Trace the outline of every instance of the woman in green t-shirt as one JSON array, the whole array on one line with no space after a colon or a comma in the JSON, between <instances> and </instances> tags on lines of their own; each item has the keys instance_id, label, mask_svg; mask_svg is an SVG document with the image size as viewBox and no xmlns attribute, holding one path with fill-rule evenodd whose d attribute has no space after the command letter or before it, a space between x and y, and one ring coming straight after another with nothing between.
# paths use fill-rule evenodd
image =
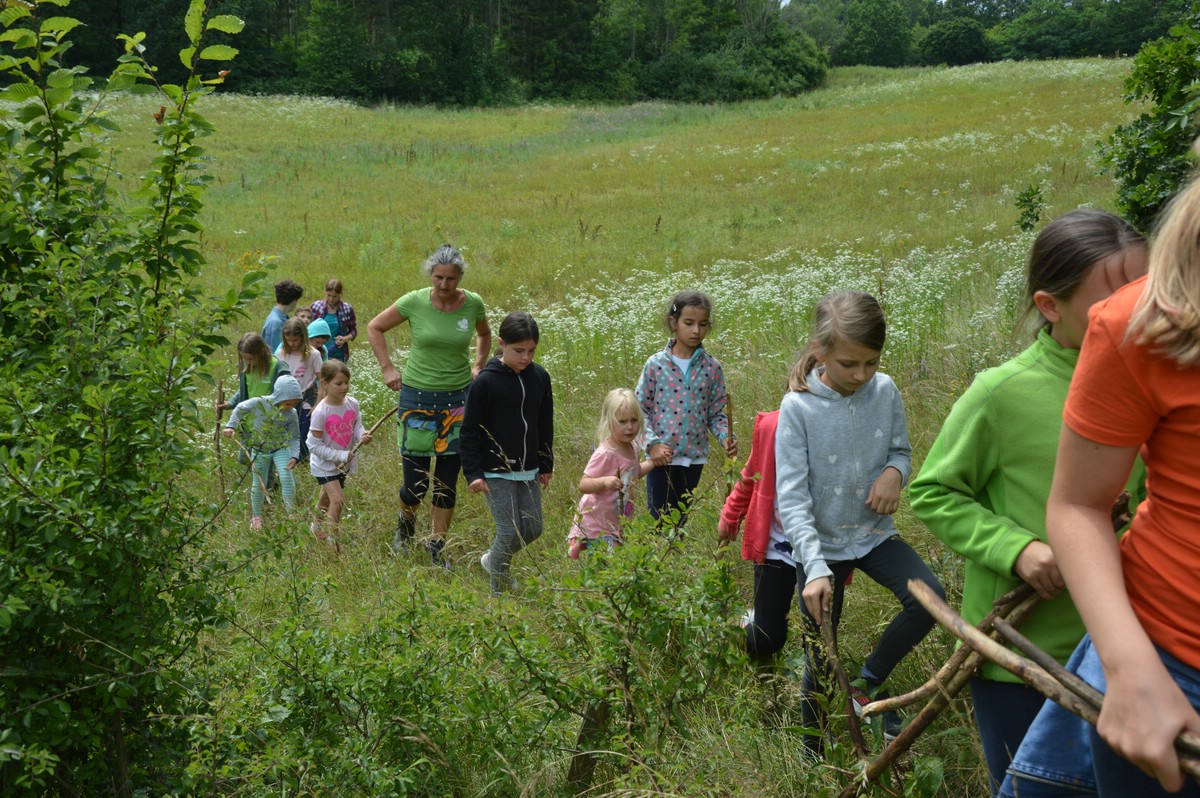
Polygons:
<instances>
[{"instance_id":1,"label":"woman in green t-shirt","mask_svg":"<svg viewBox=\"0 0 1200 798\"><path fill-rule=\"evenodd\" d=\"M460 470L458 446L467 386L486 363L491 346L492 334L481 297L458 286L467 267L460 251L446 243L423 263L422 270L430 279L431 287L408 292L368 323L368 339L381 368L385 383L399 393L399 439L403 468L398 524L393 542L393 551L403 549L414 535L416 510L433 482L430 540L425 545L434 564L450 568L442 553L456 501L457 483ZM408 321L413 338L402 374L393 363L385 339L386 332ZM473 365L468 357L473 337L476 345Z\"/></svg>"}]
</instances>

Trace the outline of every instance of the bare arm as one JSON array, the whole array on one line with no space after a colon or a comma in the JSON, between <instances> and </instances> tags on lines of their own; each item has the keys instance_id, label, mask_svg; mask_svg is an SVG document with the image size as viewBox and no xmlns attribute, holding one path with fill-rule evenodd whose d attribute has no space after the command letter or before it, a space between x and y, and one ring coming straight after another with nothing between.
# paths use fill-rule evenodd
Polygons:
<instances>
[{"instance_id":1,"label":"bare arm","mask_svg":"<svg viewBox=\"0 0 1200 798\"><path fill-rule=\"evenodd\" d=\"M381 369L383 378L388 387L395 391L399 391L402 386L401 376L392 362L386 341L385 333L405 322L405 318L393 304L373 318L368 324L368 340Z\"/></svg>"},{"instance_id":2,"label":"bare arm","mask_svg":"<svg viewBox=\"0 0 1200 798\"><path fill-rule=\"evenodd\" d=\"M476 327L477 340L476 345L476 358L475 363L472 369L472 378L476 377L486 364L492 347L492 331L485 316L477 322Z\"/></svg>"},{"instance_id":3,"label":"bare arm","mask_svg":"<svg viewBox=\"0 0 1200 798\"><path fill-rule=\"evenodd\" d=\"M1200 718L1164 667L1152 643L1133 612L1123 579L1118 547L1111 520L1112 501L1124 487L1138 447L1114 447L1095 443L1063 426L1053 484L1047 508L1047 536L1068 587L1102 660L1107 679L1107 694L1096 728L1114 750L1157 778L1168 791L1178 791L1184 780L1174 748L1174 738L1183 730L1200 732Z\"/></svg>"},{"instance_id":4,"label":"bare arm","mask_svg":"<svg viewBox=\"0 0 1200 798\"><path fill-rule=\"evenodd\" d=\"M578 488L581 494L590 494L619 491L622 487L622 482L619 476L595 477L585 476L581 478Z\"/></svg>"}]
</instances>

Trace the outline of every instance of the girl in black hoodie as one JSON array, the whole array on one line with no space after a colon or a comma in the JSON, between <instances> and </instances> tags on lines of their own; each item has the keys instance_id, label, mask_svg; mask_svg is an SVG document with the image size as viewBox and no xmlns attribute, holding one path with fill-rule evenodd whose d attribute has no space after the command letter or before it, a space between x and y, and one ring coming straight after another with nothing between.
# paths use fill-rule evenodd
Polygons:
<instances>
[{"instance_id":1,"label":"girl in black hoodie","mask_svg":"<svg viewBox=\"0 0 1200 798\"><path fill-rule=\"evenodd\" d=\"M514 554L542 534L541 489L548 485L553 471L553 401L549 373L532 361L539 338L538 326L529 313L515 312L508 314L499 327L500 354L487 363L468 390L460 441L460 460L471 491L485 493L497 528L492 546L481 558L481 565L490 576L493 594L510 588L509 565Z\"/></svg>"}]
</instances>

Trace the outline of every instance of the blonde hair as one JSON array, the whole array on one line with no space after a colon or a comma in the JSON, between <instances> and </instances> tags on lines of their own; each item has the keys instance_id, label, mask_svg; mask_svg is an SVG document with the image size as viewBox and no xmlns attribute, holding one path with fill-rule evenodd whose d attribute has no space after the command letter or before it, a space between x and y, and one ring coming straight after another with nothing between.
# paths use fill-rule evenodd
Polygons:
<instances>
[{"instance_id":1,"label":"blonde hair","mask_svg":"<svg viewBox=\"0 0 1200 798\"><path fill-rule=\"evenodd\" d=\"M332 358L324 362L318 373L319 392L318 393L318 402L323 401L326 395L326 387L329 381L339 375L345 375L348 381L352 375L347 365L342 361Z\"/></svg>"},{"instance_id":2,"label":"blonde hair","mask_svg":"<svg viewBox=\"0 0 1200 798\"><path fill-rule=\"evenodd\" d=\"M600 445L612 435L612 429L619 413L624 410L633 412L639 425L639 431L644 425L644 420L640 405L634 392L627 388L619 388L609 391L602 403L600 420L596 432L596 444Z\"/></svg>"},{"instance_id":3,"label":"blonde hair","mask_svg":"<svg viewBox=\"0 0 1200 798\"><path fill-rule=\"evenodd\" d=\"M282 327L281 343L280 350L283 354L298 354L306 356L313 347L308 343L307 326L298 316L287 320ZM295 353L288 345L288 335L300 337L300 342Z\"/></svg>"},{"instance_id":4,"label":"blonde hair","mask_svg":"<svg viewBox=\"0 0 1200 798\"><path fill-rule=\"evenodd\" d=\"M1150 250L1148 276L1144 291L1131 316L1127 335L1139 344L1150 345L1154 351L1174 361L1181 367L1197 365L1200 361L1200 178L1194 178L1168 205Z\"/></svg>"},{"instance_id":5,"label":"blonde hair","mask_svg":"<svg viewBox=\"0 0 1200 798\"><path fill-rule=\"evenodd\" d=\"M843 291L827 294L817 302L810 342L789 373L788 390L798 392L809 391L808 375L818 362L817 353L830 351L839 340L852 342L875 351L882 351L886 337L886 323L882 309L874 297L862 291Z\"/></svg>"}]
</instances>

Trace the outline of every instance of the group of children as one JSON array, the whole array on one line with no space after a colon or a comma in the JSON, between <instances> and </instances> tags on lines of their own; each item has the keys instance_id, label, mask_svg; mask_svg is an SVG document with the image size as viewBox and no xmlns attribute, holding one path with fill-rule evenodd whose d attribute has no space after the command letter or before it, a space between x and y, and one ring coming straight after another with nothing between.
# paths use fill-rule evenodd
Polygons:
<instances>
[{"instance_id":1,"label":"group of children","mask_svg":"<svg viewBox=\"0 0 1200 798\"><path fill-rule=\"evenodd\" d=\"M806 746L821 752L826 675L818 628L827 612L836 634L850 577L857 570L891 591L902 606L863 663L853 698L856 707L887 694L882 686L897 665L928 633L935 622L908 591L908 580L918 579L943 596L941 583L891 520L913 467L904 409L896 383L878 370L887 332L883 309L872 295L842 290L819 300L808 347L793 368L779 410L757 415L749 460L722 510L717 532L722 543L734 540L745 523L742 556L754 563L754 609L745 619L745 645L754 659L768 660L784 646L793 596L799 592L807 665L803 679ZM963 614L974 623L990 610L992 601L1023 580L1045 599L1023 627L1026 635L1064 662L1085 632L1047 538L1046 509L1067 395L1093 305L1146 273L1147 244L1126 222L1103 211L1080 210L1051 222L1037 238L1028 261L1027 302L1042 322L1034 344L1011 361L981 374L956 404L911 489L911 507L932 533L967 560ZM579 558L590 545L620 546L623 522L634 513L634 488L645 477L650 512L664 529L681 528L707 458L709 431L734 458L722 365L702 348L711 324L711 302L697 291L675 295L665 318L671 335L664 350L649 357L635 389L612 389L604 399L594 449L577 488L582 495L568 538L568 557ZM472 383L467 394L460 452L469 489L485 494L496 525L495 539L481 561L495 592L509 588L512 556L542 533L541 491L553 475L553 403L550 376L533 360L540 335L530 314L510 313L499 327L499 351ZM325 363L319 370L321 397L313 410L307 440L327 516L335 526L346 472L353 469L354 444L367 441L344 365ZM976 714L994 794L1042 703L1040 697L1010 675L988 666L972 683ZM294 467L300 452L262 434L274 412L292 432L287 409L301 403L301 386L247 337L238 345L244 362L239 397L260 396L252 408L261 437L258 453L285 472ZM1035 767L1009 775L1005 788L1029 796L1046 773ZM312 360L293 348L285 325L283 356L303 375L313 371ZM1140 465L1125 473L1129 496L1140 497ZM885 737L899 732L898 718L884 715ZM261 499L252 487L252 511L258 518ZM228 431L249 411L238 405Z\"/></svg>"}]
</instances>

